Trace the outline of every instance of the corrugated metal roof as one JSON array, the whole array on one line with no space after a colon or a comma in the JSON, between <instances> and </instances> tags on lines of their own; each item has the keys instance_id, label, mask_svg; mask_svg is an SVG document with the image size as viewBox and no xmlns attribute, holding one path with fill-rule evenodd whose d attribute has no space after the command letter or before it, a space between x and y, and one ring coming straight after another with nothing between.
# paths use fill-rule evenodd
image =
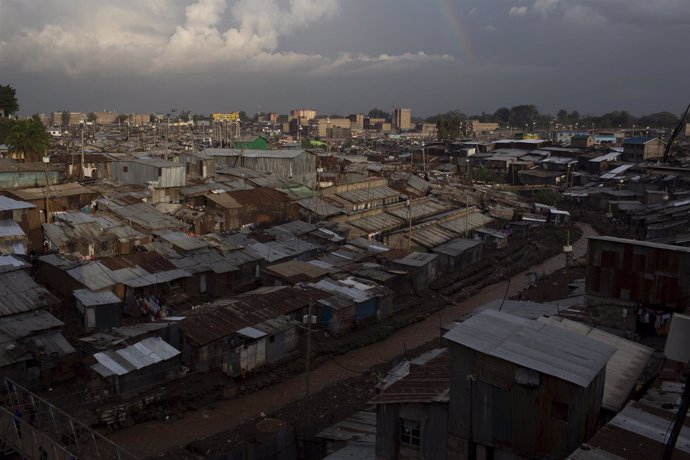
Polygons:
<instances>
[{"instance_id":1,"label":"corrugated metal roof","mask_svg":"<svg viewBox=\"0 0 690 460\"><path fill-rule=\"evenodd\" d=\"M0 220L0 238L20 237L24 237L26 236L24 232L19 225L15 221L11 220Z\"/></svg>"},{"instance_id":2,"label":"corrugated metal roof","mask_svg":"<svg viewBox=\"0 0 690 460\"><path fill-rule=\"evenodd\" d=\"M333 205L319 197L314 196L314 197L307 198L297 201L300 206L310 211L315 213L320 216L328 217L340 214L344 212L344 209Z\"/></svg>"},{"instance_id":3,"label":"corrugated metal roof","mask_svg":"<svg viewBox=\"0 0 690 460\"><path fill-rule=\"evenodd\" d=\"M0 318L0 333L8 337L15 339L27 337L42 331L61 327L65 324L59 320L46 310L38 310L7 317Z\"/></svg>"},{"instance_id":4,"label":"corrugated metal roof","mask_svg":"<svg viewBox=\"0 0 690 460\"><path fill-rule=\"evenodd\" d=\"M625 138L623 142L623 145L628 144L645 144L652 141L656 139L655 137L636 136L634 137Z\"/></svg>"},{"instance_id":5,"label":"corrugated metal roof","mask_svg":"<svg viewBox=\"0 0 690 460\"><path fill-rule=\"evenodd\" d=\"M441 226L449 230L462 233L466 230L470 231L484 226L494 221L494 219L475 210L472 210L468 216L462 215L438 224Z\"/></svg>"},{"instance_id":6,"label":"corrugated metal roof","mask_svg":"<svg viewBox=\"0 0 690 460\"><path fill-rule=\"evenodd\" d=\"M370 234L382 232L397 228L403 225L405 221L394 216L382 213L381 214L369 216L358 219L348 220L347 223L348 224L364 231Z\"/></svg>"},{"instance_id":7,"label":"corrugated metal roof","mask_svg":"<svg viewBox=\"0 0 690 460\"><path fill-rule=\"evenodd\" d=\"M175 229L185 229L189 225L170 216L164 214L152 206L146 203L135 203L124 206L109 206L110 211L122 219L136 224L143 228L150 230Z\"/></svg>"},{"instance_id":8,"label":"corrugated metal roof","mask_svg":"<svg viewBox=\"0 0 690 460\"><path fill-rule=\"evenodd\" d=\"M317 229L316 225L305 222L301 220L295 220L284 224L276 225L264 231L264 232L277 238L286 236L293 237L307 234Z\"/></svg>"},{"instance_id":9,"label":"corrugated metal roof","mask_svg":"<svg viewBox=\"0 0 690 460\"><path fill-rule=\"evenodd\" d=\"M108 377L112 375L124 375L132 371L158 363L175 357L181 353L178 350L168 344L159 337L151 337L143 340L133 345L117 351L110 350L103 352L96 353L92 356L99 362L91 366L92 369L104 377Z\"/></svg>"},{"instance_id":10,"label":"corrugated metal roof","mask_svg":"<svg viewBox=\"0 0 690 460\"><path fill-rule=\"evenodd\" d=\"M462 254L466 251L473 248L478 246L482 243L476 240L470 239L460 238L456 238L434 248L432 252L451 256L456 257Z\"/></svg>"},{"instance_id":11,"label":"corrugated metal roof","mask_svg":"<svg viewBox=\"0 0 690 460\"><path fill-rule=\"evenodd\" d=\"M421 267L426 265L432 262L439 257L437 254L426 253L420 252L415 251L400 259L393 261L398 264L417 267Z\"/></svg>"},{"instance_id":12,"label":"corrugated metal roof","mask_svg":"<svg viewBox=\"0 0 690 460\"><path fill-rule=\"evenodd\" d=\"M9 211L14 210L29 209L37 207L32 204L21 201L15 200L9 197L5 196L0 196L0 211Z\"/></svg>"},{"instance_id":13,"label":"corrugated metal roof","mask_svg":"<svg viewBox=\"0 0 690 460\"><path fill-rule=\"evenodd\" d=\"M77 183L68 183L66 184L53 184L49 187L31 188L16 190L12 190L12 194L23 200L32 201L43 199L47 197L53 198L60 197L73 196L85 194L94 194L98 193Z\"/></svg>"},{"instance_id":14,"label":"corrugated metal roof","mask_svg":"<svg viewBox=\"0 0 690 460\"><path fill-rule=\"evenodd\" d=\"M657 410L642 404L631 402L622 411L600 430L582 447L572 454L569 458L593 460L598 459L644 459L661 458L672 420L673 413L669 411ZM672 457L675 460L690 460L690 428L685 424L681 429Z\"/></svg>"},{"instance_id":15,"label":"corrugated metal roof","mask_svg":"<svg viewBox=\"0 0 690 460\"><path fill-rule=\"evenodd\" d=\"M322 279L317 282L309 285L321 290L334 294L338 294L352 300L357 303L361 303L390 291L384 287L372 282L359 279L353 277L349 277L341 280L333 280L329 278Z\"/></svg>"},{"instance_id":16,"label":"corrugated metal roof","mask_svg":"<svg viewBox=\"0 0 690 460\"><path fill-rule=\"evenodd\" d=\"M150 286L162 283L168 282L187 277L192 276L190 273L185 270L179 269L175 269L167 271L152 273L128 279L123 284L130 287L139 287Z\"/></svg>"},{"instance_id":17,"label":"corrugated metal roof","mask_svg":"<svg viewBox=\"0 0 690 460\"><path fill-rule=\"evenodd\" d=\"M153 232L153 234L176 247L185 251L190 251L208 247L208 243L202 239L193 237L184 232L172 230L165 230Z\"/></svg>"},{"instance_id":18,"label":"corrugated metal roof","mask_svg":"<svg viewBox=\"0 0 690 460\"><path fill-rule=\"evenodd\" d=\"M265 187L259 187L249 190L237 190L225 192L231 197L235 199L239 203L244 206L251 205L260 205L265 203L284 202L288 202L292 201L287 195L279 191Z\"/></svg>"},{"instance_id":19,"label":"corrugated metal roof","mask_svg":"<svg viewBox=\"0 0 690 460\"><path fill-rule=\"evenodd\" d=\"M329 296L326 292L311 288L305 289L289 287L269 287L255 290L230 298L215 301L208 305L199 307L186 313L186 317L179 325L180 329L189 339L202 346L224 337L227 337L246 327L253 327L259 330L265 329L261 325L276 319L307 307L310 303Z\"/></svg>"},{"instance_id":20,"label":"corrugated metal roof","mask_svg":"<svg viewBox=\"0 0 690 460\"><path fill-rule=\"evenodd\" d=\"M615 353L615 348L604 343L558 327L492 310L485 310L460 324L444 335L446 339L485 354L517 364L561 379L585 388L606 365L609 359Z\"/></svg>"},{"instance_id":21,"label":"corrugated metal roof","mask_svg":"<svg viewBox=\"0 0 690 460\"><path fill-rule=\"evenodd\" d=\"M386 207L386 213L390 214L405 220L409 220L411 213L413 221L415 220L441 213L447 210L448 206L435 200L427 198L417 199L412 201L411 206L406 204L392 206Z\"/></svg>"},{"instance_id":22,"label":"corrugated metal roof","mask_svg":"<svg viewBox=\"0 0 690 460\"><path fill-rule=\"evenodd\" d=\"M295 260L282 263L274 264L264 268L265 272L271 275L287 279L294 283L299 282L312 280L324 276L328 274L328 270L322 268L307 262Z\"/></svg>"},{"instance_id":23,"label":"corrugated metal roof","mask_svg":"<svg viewBox=\"0 0 690 460\"><path fill-rule=\"evenodd\" d=\"M449 357L447 349L438 349L429 352L405 366L398 366L389 373L386 384L379 388L381 393L368 402L372 404L448 402L450 389L450 380Z\"/></svg>"},{"instance_id":24,"label":"corrugated metal roof","mask_svg":"<svg viewBox=\"0 0 690 460\"><path fill-rule=\"evenodd\" d=\"M16 270L10 272L0 273L0 317L34 310L44 308L48 308L59 304L59 300L42 286L37 284L24 270Z\"/></svg>"},{"instance_id":25,"label":"corrugated metal roof","mask_svg":"<svg viewBox=\"0 0 690 460\"><path fill-rule=\"evenodd\" d=\"M239 270L239 267L229 259L230 255L224 255L215 250L209 250L170 260L178 268L183 269L191 273L202 273L210 271L214 273L227 273Z\"/></svg>"},{"instance_id":26,"label":"corrugated metal roof","mask_svg":"<svg viewBox=\"0 0 690 460\"><path fill-rule=\"evenodd\" d=\"M206 195L206 199L207 199L221 207L227 209L240 209L244 207L236 200L232 197L226 193L213 193Z\"/></svg>"},{"instance_id":27,"label":"corrugated metal roof","mask_svg":"<svg viewBox=\"0 0 690 460\"><path fill-rule=\"evenodd\" d=\"M678 246L639 240L626 239L606 236L591 236L587 239L607 242L639 246L678 252L690 253L690 248L688 247Z\"/></svg>"},{"instance_id":28,"label":"corrugated metal roof","mask_svg":"<svg viewBox=\"0 0 690 460\"><path fill-rule=\"evenodd\" d=\"M0 271L11 271L15 270L19 268L28 268L30 265L22 260L17 258L12 255L0 255Z\"/></svg>"},{"instance_id":29,"label":"corrugated metal roof","mask_svg":"<svg viewBox=\"0 0 690 460\"><path fill-rule=\"evenodd\" d=\"M34 347L41 351L44 355L51 356L54 352L60 357L75 353L76 351L60 332L56 331L34 336L26 340L28 343L32 343Z\"/></svg>"},{"instance_id":30,"label":"corrugated metal roof","mask_svg":"<svg viewBox=\"0 0 690 460\"><path fill-rule=\"evenodd\" d=\"M609 360L606 366L605 382L602 406L613 411L620 411L627 401L629 396L635 387L638 378L644 370L654 350L646 346L591 327L584 324L559 317L540 317L539 321L555 325L586 336L610 345L616 348L614 355Z\"/></svg>"},{"instance_id":31,"label":"corrugated metal roof","mask_svg":"<svg viewBox=\"0 0 690 460\"><path fill-rule=\"evenodd\" d=\"M417 229L413 229L411 239L418 244L428 249L436 247L456 238L459 236L459 232L454 231L435 225L427 226Z\"/></svg>"},{"instance_id":32,"label":"corrugated metal roof","mask_svg":"<svg viewBox=\"0 0 690 460\"><path fill-rule=\"evenodd\" d=\"M383 200L389 198L395 198L400 196L400 192L387 186L380 186L378 187L364 188L362 189L346 191L337 193L338 196L354 204L367 203L378 200Z\"/></svg>"},{"instance_id":33,"label":"corrugated metal roof","mask_svg":"<svg viewBox=\"0 0 690 460\"><path fill-rule=\"evenodd\" d=\"M85 306L93 306L119 303L122 301L115 294L110 291L103 291L97 292L87 289L81 289L73 291L73 296Z\"/></svg>"},{"instance_id":34,"label":"corrugated metal roof","mask_svg":"<svg viewBox=\"0 0 690 460\"><path fill-rule=\"evenodd\" d=\"M256 339L263 337L267 335L265 332L259 330L252 327L246 327L237 331L237 334L244 336L249 338Z\"/></svg>"},{"instance_id":35,"label":"corrugated metal roof","mask_svg":"<svg viewBox=\"0 0 690 460\"><path fill-rule=\"evenodd\" d=\"M347 442L346 446L324 457L324 460L375 460L376 430L376 413L372 411L363 411L357 413L345 420L328 428L316 436L322 439L328 439L334 441L343 441Z\"/></svg>"},{"instance_id":36,"label":"corrugated metal roof","mask_svg":"<svg viewBox=\"0 0 690 460\"><path fill-rule=\"evenodd\" d=\"M203 153L213 157L219 156L224 157L238 157L243 156L249 158L279 158L292 159L301 155L306 150L264 150L242 149L209 148L204 150Z\"/></svg>"}]
</instances>

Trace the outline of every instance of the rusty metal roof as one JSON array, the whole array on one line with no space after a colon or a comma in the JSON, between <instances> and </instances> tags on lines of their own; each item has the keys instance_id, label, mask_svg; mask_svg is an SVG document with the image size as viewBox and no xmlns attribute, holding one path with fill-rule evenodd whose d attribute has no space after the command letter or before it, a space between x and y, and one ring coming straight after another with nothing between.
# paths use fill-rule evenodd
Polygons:
<instances>
[{"instance_id":1,"label":"rusty metal roof","mask_svg":"<svg viewBox=\"0 0 690 460\"><path fill-rule=\"evenodd\" d=\"M177 268L174 264L164 257L155 252L151 251L152 252L134 253L100 259L101 263L110 270L116 270L124 268L132 268L138 266L150 273L154 273L172 270Z\"/></svg>"},{"instance_id":2,"label":"rusty metal roof","mask_svg":"<svg viewBox=\"0 0 690 460\"><path fill-rule=\"evenodd\" d=\"M239 209L243 208L243 205L239 203L236 199L226 193L210 193L205 196L206 199L225 209Z\"/></svg>"},{"instance_id":3,"label":"rusty metal roof","mask_svg":"<svg viewBox=\"0 0 690 460\"><path fill-rule=\"evenodd\" d=\"M411 403L448 402L450 386L449 357L448 350L444 348L430 351L410 362L405 362L391 370L383 385L379 389L380 393L369 402L374 404L397 403Z\"/></svg>"},{"instance_id":4,"label":"rusty metal roof","mask_svg":"<svg viewBox=\"0 0 690 460\"><path fill-rule=\"evenodd\" d=\"M77 183L69 183L65 184L55 184L48 187L31 188L16 190L12 190L11 194L23 200L29 201L43 199L46 197L52 198L90 194L96 194L98 193Z\"/></svg>"},{"instance_id":5,"label":"rusty metal roof","mask_svg":"<svg viewBox=\"0 0 690 460\"><path fill-rule=\"evenodd\" d=\"M584 445L570 456L571 459L626 458L643 459L654 459L661 458L664 448L664 442L674 415L672 412L652 408L632 401L619 414L600 430ZM685 423L681 430L673 455L673 460L690 460L690 427Z\"/></svg>"},{"instance_id":6,"label":"rusty metal roof","mask_svg":"<svg viewBox=\"0 0 690 460\"><path fill-rule=\"evenodd\" d=\"M305 289L289 287L269 287L255 290L232 298L214 301L210 305L198 308L187 313L185 318L180 324L180 329L189 339L202 346L235 333L246 327L255 327L260 324L297 311L308 306L309 302L328 297L330 294L314 289Z\"/></svg>"},{"instance_id":7,"label":"rusty metal roof","mask_svg":"<svg viewBox=\"0 0 690 460\"><path fill-rule=\"evenodd\" d=\"M59 305L60 301L46 289L42 286L38 284L23 270L17 270L0 274L0 317L29 311Z\"/></svg>"},{"instance_id":8,"label":"rusty metal roof","mask_svg":"<svg viewBox=\"0 0 690 460\"><path fill-rule=\"evenodd\" d=\"M270 188L264 187L257 187L257 188L246 190L236 190L225 192L230 196L236 200L239 203L243 205L260 205L265 203L282 202L288 202L292 201L286 194Z\"/></svg>"}]
</instances>

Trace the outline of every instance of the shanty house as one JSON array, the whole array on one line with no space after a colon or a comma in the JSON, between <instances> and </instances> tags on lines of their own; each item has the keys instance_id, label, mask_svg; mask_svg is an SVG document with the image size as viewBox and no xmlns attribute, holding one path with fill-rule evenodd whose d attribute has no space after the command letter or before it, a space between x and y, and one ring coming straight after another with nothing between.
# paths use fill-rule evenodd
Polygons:
<instances>
[{"instance_id":1,"label":"shanty house","mask_svg":"<svg viewBox=\"0 0 690 460\"><path fill-rule=\"evenodd\" d=\"M593 435L599 425L606 365L616 349L610 345L559 327L493 310L485 310L456 326L443 336L449 343L450 355L449 448L454 450L458 458L472 458L472 451L480 458L565 458Z\"/></svg>"},{"instance_id":2,"label":"shanty house","mask_svg":"<svg viewBox=\"0 0 690 460\"><path fill-rule=\"evenodd\" d=\"M375 452L377 460L412 459L422 458L441 459L451 458L448 451L448 406L450 387L448 349L437 349L426 353L410 362L406 361L393 368L386 379L378 386L378 393L369 403L376 405L376 443Z\"/></svg>"},{"instance_id":3,"label":"shanty house","mask_svg":"<svg viewBox=\"0 0 690 460\"><path fill-rule=\"evenodd\" d=\"M112 180L123 183L146 186L152 185L159 188L182 187L186 185L185 165L157 158L147 157L141 157L139 158L130 158L114 160L112 163Z\"/></svg>"},{"instance_id":4,"label":"shanty house","mask_svg":"<svg viewBox=\"0 0 690 460\"><path fill-rule=\"evenodd\" d=\"M205 370L218 368L230 376L239 376L243 370L249 372L269 362L278 361L295 348L298 336L296 321L291 320L269 307L258 310L251 310L238 299L234 298L215 302L189 312L180 324L181 340L184 362L195 370Z\"/></svg>"},{"instance_id":5,"label":"shanty house","mask_svg":"<svg viewBox=\"0 0 690 460\"><path fill-rule=\"evenodd\" d=\"M84 331L87 332L106 330L119 327L121 323L121 309L122 301L110 291L103 291L97 292L86 289L80 289L73 292L77 313Z\"/></svg>"},{"instance_id":6,"label":"shanty house","mask_svg":"<svg viewBox=\"0 0 690 460\"><path fill-rule=\"evenodd\" d=\"M118 395L132 395L177 378L180 371L180 352L159 337L150 337L125 348L96 353L92 356L97 362L90 367L108 386L111 392Z\"/></svg>"},{"instance_id":7,"label":"shanty house","mask_svg":"<svg viewBox=\"0 0 690 460\"><path fill-rule=\"evenodd\" d=\"M73 183L67 184L55 184L48 187L14 190L6 192L11 197L33 205L28 211L26 226L22 228L28 237L30 251L39 251L43 250L43 236L42 223L50 222L57 212L77 211L89 205L98 197L98 193L79 184Z\"/></svg>"},{"instance_id":8,"label":"shanty house","mask_svg":"<svg viewBox=\"0 0 690 460\"><path fill-rule=\"evenodd\" d=\"M222 231L236 230L245 225L253 224L266 225L273 225L297 219L299 215L299 205L284 194L270 188L261 187L248 190L238 190L221 193L211 193L206 196L206 204L210 213L214 215L217 230Z\"/></svg>"},{"instance_id":9,"label":"shanty house","mask_svg":"<svg viewBox=\"0 0 690 460\"><path fill-rule=\"evenodd\" d=\"M437 262L439 270L445 272L452 272L465 269L480 261L482 253L482 246L480 242L476 240L461 238L456 238L446 243L436 247L431 251L439 256Z\"/></svg>"},{"instance_id":10,"label":"shanty house","mask_svg":"<svg viewBox=\"0 0 690 460\"><path fill-rule=\"evenodd\" d=\"M419 252L413 252L400 259L392 260L390 263L393 268L410 272L413 278L413 284L414 290L418 292L424 290L437 276L438 270L438 264L439 254L435 254Z\"/></svg>"},{"instance_id":11,"label":"shanty house","mask_svg":"<svg viewBox=\"0 0 690 460\"><path fill-rule=\"evenodd\" d=\"M0 251L5 254L26 254L28 245L27 233L30 227L29 222L30 214L30 210L36 207L33 204L17 200L4 196L0 196Z\"/></svg>"},{"instance_id":12,"label":"shanty house","mask_svg":"<svg viewBox=\"0 0 690 460\"><path fill-rule=\"evenodd\" d=\"M0 273L0 317L10 316L15 314L27 312L39 309L46 309L51 310L59 305L61 302L44 287L36 283L25 270L10 268L10 271Z\"/></svg>"},{"instance_id":13,"label":"shanty house","mask_svg":"<svg viewBox=\"0 0 690 460\"><path fill-rule=\"evenodd\" d=\"M659 316L659 326L668 327L672 312L681 312L690 306L690 248L644 241L607 237L590 237L588 241L586 284L587 310L586 319L591 322L632 332L638 327L638 310L640 306L652 312L655 320Z\"/></svg>"},{"instance_id":14,"label":"shanty house","mask_svg":"<svg viewBox=\"0 0 690 460\"><path fill-rule=\"evenodd\" d=\"M393 291L372 281L357 278L352 276L341 279L337 280L329 278L324 278L310 285L315 288L331 294L328 298L320 300L317 314L319 323L334 333L340 333L348 330L359 324L376 321L387 317L391 314L393 305L392 303Z\"/></svg>"},{"instance_id":15,"label":"shanty house","mask_svg":"<svg viewBox=\"0 0 690 460\"><path fill-rule=\"evenodd\" d=\"M18 382L33 388L39 384L46 385L52 385L56 382L68 380L74 377L76 358L76 351L69 343L60 332L64 324L48 312L44 310L36 310L0 318L0 340L3 344L0 348L0 373Z\"/></svg>"},{"instance_id":16,"label":"shanty house","mask_svg":"<svg viewBox=\"0 0 690 460\"><path fill-rule=\"evenodd\" d=\"M665 143L658 138L639 136L634 137L626 138L623 143L623 151L622 160L631 163L638 163L652 159L657 159L663 157L665 149Z\"/></svg>"},{"instance_id":17,"label":"shanty house","mask_svg":"<svg viewBox=\"0 0 690 460\"><path fill-rule=\"evenodd\" d=\"M316 156L306 150L259 150L237 149L217 149L213 148L204 150L205 154L215 158L217 166L222 165L233 167L244 167L269 172L281 179L295 181L312 188L316 185Z\"/></svg>"}]
</instances>

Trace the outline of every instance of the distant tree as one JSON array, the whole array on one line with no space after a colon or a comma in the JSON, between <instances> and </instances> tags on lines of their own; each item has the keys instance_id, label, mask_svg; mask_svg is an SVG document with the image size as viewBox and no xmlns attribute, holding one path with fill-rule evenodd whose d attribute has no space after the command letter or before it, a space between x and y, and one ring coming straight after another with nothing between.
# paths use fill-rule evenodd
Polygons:
<instances>
[{"instance_id":1,"label":"distant tree","mask_svg":"<svg viewBox=\"0 0 690 460\"><path fill-rule=\"evenodd\" d=\"M539 113L535 105L519 105L511 108L510 110L511 116L511 124L517 128L526 127L531 128L536 121L539 116Z\"/></svg>"},{"instance_id":2,"label":"distant tree","mask_svg":"<svg viewBox=\"0 0 690 460\"><path fill-rule=\"evenodd\" d=\"M38 161L45 155L50 144L50 137L44 128L37 116L29 119L13 121L11 128L5 139L9 152L14 153L21 154L26 162Z\"/></svg>"},{"instance_id":3,"label":"distant tree","mask_svg":"<svg viewBox=\"0 0 690 460\"><path fill-rule=\"evenodd\" d=\"M0 85L0 109L4 111L5 115L11 115L15 113L19 110L19 106L18 101L16 97L16 90L9 85Z\"/></svg>"},{"instance_id":4,"label":"distant tree","mask_svg":"<svg viewBox=\"0 0 690 460\"><path fill-rule=\"evenodd\" d=\"M439 139L444 139L449 140L459 138L463 133L463 123L467 116L457 111L453 111L439 116L436 126Z\"/></svg>"},{"instance_id":5,"label":"distant tree","mask_svg":"<svg viewBox=\"0 0 690 460\"><path fill-rule=\"evenodd\" d=\"M129 120L129 116L126 114L120 114L115 118L115 122L119 124L123 124L127 122Z\"/></svg>"},{"instance_id":6,"label":"distant tree","mask_svg":"<svg viewBox=\"0 0 690 460\"><path fill-rule=\"evenodd\" d=\"M63 110L61 113L61 125L63 128L68 126L70 121L70 112Z\"/></svg>"},{"instance_id":7,"label":"distant tree","mask_svg":"<svg viewBox=\"0 0 690 460\"><path fill-rule=\"evenodd\" d=\"M556 116L559 121L563 122L567 121L568 117L568 113L567 110L563 109L560 109L557 113L557 115Z\"/></svg>"},{"instance_id":8,"label":"distant tree","mask_svg":"<svg viewBox=\"0 0 690 460\"><path fill-rule=\"evenodd\" d=\"M86 116L86 121L88 122L95 123L97 119L97 115L93 112L89 112Z\"/></svg>"},{"instance_id":9,"label":"distant tree","mask_svg":"<svg viewBox=\"0 0 690 460\"><path fill-rule=\"evenodd\" d=\"M679 118L675 115L669 112L659 112L646 115L640 117L638 121L639 126L648 126L651 128L675 128L679 122Z\"/></svg>"},{"instance_id":10,"label":"distant tree","mask_svg":"<svg viewBox=\"0 0 690 460\"><path fill-rule=\"evenodd\" d=\"M190 121L191 111L189 110L183 110L179 113L178 117L180 121L182 121L186 122Z\"/></svg>"},{"instance_id":11,"label":"distant tree","mask_svg":"<svg viewBox=\"0 0 690 460\"><path fill-rule=\"evenodd\" d=\"M6 137L10 131L13 125L13 120L12 120L5 118L0 118L0 144L2 144L6 143L5 140Z\"/></svg>"},{"instance_id":12,"label":"distant tree","mask_svg":"<svg viewBox=\"0 0 690 460\"><path fill-rule=\"evenodd\" d=\"M370 118L382 118L386 120L390 120L391 118L391 114L383 110L377 108L373 108L368 112L367 116Z\"/></svg>"},{"instance_id":13,"label":"distant tree","mask_svg":"<svg viewBox=\"0 0 690 460\"><path fill-rule=\"evenodd\" d=\"M207 121L211 119L211 116L209 115L199 114L195 114L192 116L192 120L195 122L202 121Z\"/></svg>"},{"instance_id":14,"label":"distant tree","mask_svg":"<svg viewBox=\"0 0 690 460\"><path fill-rule=\"evenodd\" d=\"M250 117L249 117L245 111L240 111L239 113L239 117L240 121L245 122L251 121Z\"/></svg>"},{"instance_id":15,"label":"distant tree","mask_svg":"<svg viewBox=\"0 0 690 460\"><path fill-rule=\"evenodd\" d=\"M502 107L498 109L497 109L493 116L496 118L499 123L508 124L510 124L510 118L511 112L509 111L511 110L506 107Z\"/></svg>"}]
</instances>

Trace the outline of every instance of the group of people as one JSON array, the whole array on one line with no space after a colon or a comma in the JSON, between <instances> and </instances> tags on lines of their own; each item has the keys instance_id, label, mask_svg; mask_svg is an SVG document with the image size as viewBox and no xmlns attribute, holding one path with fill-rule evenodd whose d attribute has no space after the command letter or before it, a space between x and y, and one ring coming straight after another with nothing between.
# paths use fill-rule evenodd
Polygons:
<instances>
[{"instance_id":1,"label":"group of people","mask_svg":"<svg viewBox=\"0 0 690 460\"><path fill-rule=\"evenodd\" d=\"M662 335L667 335L671 320L671 314L660 310L656 310L642 305L638 305L637 314L637 332L643 337L664 336Z\"/></svg>"}]
</instances>

